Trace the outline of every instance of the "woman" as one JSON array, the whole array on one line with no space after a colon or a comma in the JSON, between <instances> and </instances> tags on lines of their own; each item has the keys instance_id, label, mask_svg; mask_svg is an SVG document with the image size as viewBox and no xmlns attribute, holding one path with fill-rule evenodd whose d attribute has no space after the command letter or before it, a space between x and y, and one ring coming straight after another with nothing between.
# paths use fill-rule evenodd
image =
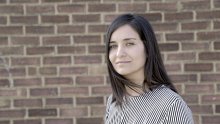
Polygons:
<instances>
[{"instance_id":1,"label":"woman","mask_svg":"<svg viewBox=\"0 0 220 124\"><path fill-rule=\"evenodd\" d=\"M178 94L174 86L171 82L167 74L164 66L161 57L156 38L153 29L147 20L140 16L132 14L124 14L115 19L109 27L107 32L106 41L107 63L110 80L113 93L108 99L107 104L105 120L105 124L193 124L193 119L191 111L183 100Z\"/></svg>"}]
</instances>

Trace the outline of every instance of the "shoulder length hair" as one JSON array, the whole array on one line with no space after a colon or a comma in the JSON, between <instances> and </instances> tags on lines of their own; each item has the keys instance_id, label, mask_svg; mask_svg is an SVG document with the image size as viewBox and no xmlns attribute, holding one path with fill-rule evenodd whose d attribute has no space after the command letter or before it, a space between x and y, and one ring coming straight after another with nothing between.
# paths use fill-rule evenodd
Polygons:
<instances>
[{"instance_id":1,"label":"shoulder length hair","mask_svg":"<svg viewBox=\"0 0 220 124\"><path fill-rule=\"evenodd\" d=\"M115 19L108 28L106 38L106 55L107 65L110 81L111 86L113 91L112 102L116 102L116 105L120 105L121 106L124 101L125 96L126 92L125 86L130 87L128 88L134 89L134 87L141 87L143 91L152 90L159 86L164 85L165 85L175 92L177 92L174 86L168 76L163 63L160 53L158 45L155 34L149 22L143 17L138 15L132 14L123 14ZM115 70L109 58L109 52L110 50L109 45L113 32L123 25L130 25L139 35L144 45L146 54L147 55L146 62L144 68L144 74L145 78L142 86L133 83L115 71Z\"/></svg>"}]
</instances>

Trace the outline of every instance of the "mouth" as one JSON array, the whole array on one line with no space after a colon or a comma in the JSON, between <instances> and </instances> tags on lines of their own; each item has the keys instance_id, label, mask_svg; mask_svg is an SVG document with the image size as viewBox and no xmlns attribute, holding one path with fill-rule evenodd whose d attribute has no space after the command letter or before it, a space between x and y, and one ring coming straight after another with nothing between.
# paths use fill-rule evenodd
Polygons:
<instances>
[{"instance_id":1,"label":"mouth","mask_svg":"<svg viewBox=\"0 0 220 124\"><path fill-rule=\"evenodd\" d=\"M124 64L132 62L130 61L120 61L116 62L116 64Z\"/></svg>"}]
</instances>

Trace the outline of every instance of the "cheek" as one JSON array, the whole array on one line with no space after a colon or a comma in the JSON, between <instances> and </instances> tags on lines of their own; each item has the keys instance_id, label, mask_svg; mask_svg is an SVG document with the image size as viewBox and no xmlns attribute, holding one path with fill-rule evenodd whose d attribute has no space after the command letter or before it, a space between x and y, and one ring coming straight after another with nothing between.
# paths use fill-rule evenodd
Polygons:
<instances>
[{"instance_id":1,"label":"cheek","mask_svg":"<svg viewBox=\"0 0 220 124\"><path fill-rule=\"evenodd\" d=\"M109 56L108 56L111 63L113 63L114 57L113 53L111 52L109 52Z\"/></svg>"}]
</instances>

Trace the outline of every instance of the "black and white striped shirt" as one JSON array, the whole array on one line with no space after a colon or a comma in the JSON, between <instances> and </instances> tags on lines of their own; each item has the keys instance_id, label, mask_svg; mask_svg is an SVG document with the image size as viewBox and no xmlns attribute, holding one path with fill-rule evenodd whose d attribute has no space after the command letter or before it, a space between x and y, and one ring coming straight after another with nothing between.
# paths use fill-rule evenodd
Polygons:
<instances>
[{"instance_id":1,"label":"black and white striped shirt","mask_svg":"<svg viewBox=\"0 0 220 124\"><path fill-rule=\"evenodd\" d=\"M112 95L108 99L105 118L105 124L194 124L191 110L189 108L187 105L180 96L168 88L164 86L161 86L152 91L150 91L139 96L132 97L128 97L127 101L123 104L122 108L118 107L120 106L115 106L115 103L111 103L112 99Z\"/></svg>"}]
</instances>

